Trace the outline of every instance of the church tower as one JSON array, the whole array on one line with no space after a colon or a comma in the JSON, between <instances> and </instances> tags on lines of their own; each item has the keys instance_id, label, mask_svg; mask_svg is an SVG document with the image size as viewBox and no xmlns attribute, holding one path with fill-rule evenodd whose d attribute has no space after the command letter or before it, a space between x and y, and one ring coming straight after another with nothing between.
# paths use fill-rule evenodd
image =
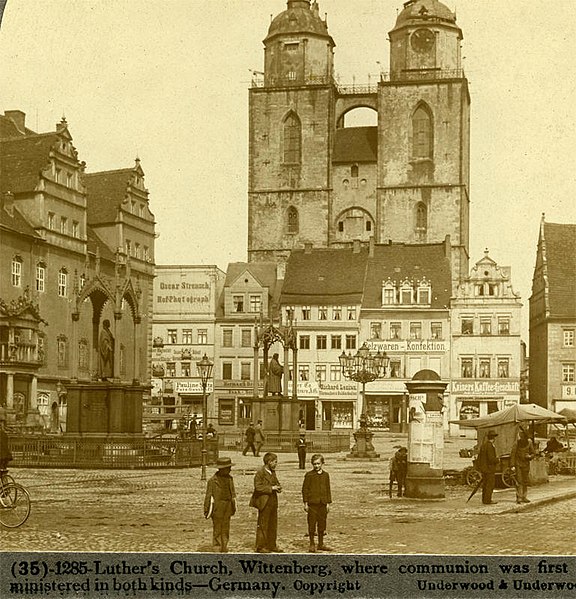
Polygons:
<instances>
[{"instance_id":1,"label":"church tower","mask_svg":"<svg viewBox=\"0 0 576 599\"><path fill-rule=\"evenodd\" d=\"M469 251L469 175L470 99L467 81L462 70L460 44L463 37L454 13L437 0L408 0L399 14L394 28L390 33L390 73L379 86L378 110L379 116L378 139L378 205L379 209L378 228L380 240L402 241L406 243L439 243L449 234L452 248L452 269L454 282L467 275Z\"/></svg>"},{"instance_id":2,"label":"church tower","mask_svg":"<svg viewBox=\"0 0 576 599\"><path fill-rule=\"evenodd\" d=\"M330 153L334 115L333 60L334 42L328 32L326 21L320 18L317 3L309 0L288 0L286 10L273 19L264 42L265 54L263 78L255 77L249 96L249 206L248 251L250 261L275 260L284 263L292 249L311 243L317 246L326 244L329 221Z\"/></svg>"}]
</instances>

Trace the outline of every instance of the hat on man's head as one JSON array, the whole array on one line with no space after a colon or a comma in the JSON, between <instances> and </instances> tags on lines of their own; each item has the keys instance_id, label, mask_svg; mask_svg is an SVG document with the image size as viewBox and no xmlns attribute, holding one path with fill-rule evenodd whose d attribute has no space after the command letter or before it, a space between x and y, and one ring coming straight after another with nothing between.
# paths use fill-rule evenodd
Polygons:
<instances>
[{"instance_id":1,"label":"hat on man's head","mask_svg":"<svg viewBox=\"0 0 576 599\"><path fill-rule=\"evenodd\" d=\"M498 432L497 434L494 430L489 430L487 434L488 438L494 438L498 436Z\"/></svg>"},{"instance_id":2,"label":"hat on man's head","mask_svg":"<svg viewBox=\"0 0 576 599\"><path fill-rule=\"evenodd\" d=\"M216 464L217 469L222 469L230 467L235 465L231 460L230 458L218 458Z\"/></svg>"}]
</instances>

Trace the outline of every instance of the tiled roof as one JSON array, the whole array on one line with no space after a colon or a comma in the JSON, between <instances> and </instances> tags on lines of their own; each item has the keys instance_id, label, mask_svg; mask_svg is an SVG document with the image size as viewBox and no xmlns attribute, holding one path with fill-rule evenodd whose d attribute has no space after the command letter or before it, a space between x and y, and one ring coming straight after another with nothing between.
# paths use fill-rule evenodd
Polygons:
<instances>
[{"instance_id":1,"label":"tiled roof","mask_svg":"<svg viewBox=\"0 0 576 599\"><path fill-rule=\"evenodd\" d=\"M388 279L400 283L406 279L417 281L424 277L431 283L432 291L431 308L444 308L449 306L451 294L451 271L449 258L445 257L445 244L426 244L416 245L394 244L379 244L374 246L374 255L369 260L362 308L380 308L382 304L382 282Z\"/></svg>"},{"instance_id":2,"label":"tiled roof","mask_svg":"<svg viewBox=\"0 0 576 599\"><path fill-rule=\"evenodd\" d=\"M108 223L116 221L118 209L125 198L127 193L128 185L132 178L134 172L133 168L123 169L86 174L83 176L83 182L86 188L87 196L87 219L90 224L97 223Z\"/></svg>"},{"instance_id":3,"label":"tiled roof","mask_svg":"<svg viewBox=\"0 0 576 599\"><path fill-rule=\"evenodd\" d=\"M116 257L114 253L110 249L107 244L103 242L95 231L89 226L87 228L87 246L88 252L95 255L96 253L96 249L99 248L99 252L100 258L114 262Z\"/></svg>"},{"instance_id":4,"label":"tiled roof","mask_svg":"<svg viewBox=\"0 0 576 599\"><path fill-rule=\"evenodd\" d=\"M11 211L4 210L4 204L0 202L0 230L7 230L18 234L31 236L41 240L41 238L15 206Z\"/></svg>"},{"instance_id":5,"label":"tiled roof","mask_svg":"<svg viewBox=\"0 0 576 599\"><path fill-rule=\"evenodd\" d=\"M356 252L348 248L336 249L330 249L318 248L309 250L293 250L287 263L286 272L280 300L282 305L330 305L359 304L362 298L368 251L365 247Z\"/></svg>"},{"instance_id":6,"label":"tiled roof","mask_svg":"<svg viewBox=\"0 0 576 599\"><path fill-rule=\"evenodd\" d=\"M560 224L544 223L544 231L549 297L549 308L551 316L575 318L576 314L576 224Z\"/></svg>"},{"instance_id":7,"label":"tiled roof","mask_svg":"<svg viewBox=\"0 0 576 599\"><path fill-rule=\"evenodd\" d=\"M40 178L40 172L50 164L49 153L51 148L60 140L56 133L45 133L47 134L32 135L0 140L0 191L10 191L16 193L33 191L36 187Z\"/></svg>"},{"instance_id":8,"label":"tiled roof","mask_svg":"<svg viewBox=\"0 0 576 599\"><path fill-rule=\"evenodd\" d=\"M337 129L334 138L334 146L332 159L332 163L377 162L377 127L350 127Z\"/></svg>"}]
</instances>

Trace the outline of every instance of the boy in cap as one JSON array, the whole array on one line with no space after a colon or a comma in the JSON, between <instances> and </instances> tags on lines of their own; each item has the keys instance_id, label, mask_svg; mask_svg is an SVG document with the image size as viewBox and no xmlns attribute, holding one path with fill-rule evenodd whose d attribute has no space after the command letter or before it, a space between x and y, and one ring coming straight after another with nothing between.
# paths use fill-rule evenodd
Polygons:
<instances>
[{"instance_id":1,"label":"boy in cap","mask_svg":"<svg viewBox=\"0 0 576 599\"><path fill-rule=\"evenodd\" d=\"M296 445L299 463L299 469L305 469L306 455L306 444L305 433L301 432L299 438L296 442Z\"/></svg>"},{"instance_id":2,"label":"boy in cap","mask_svg":"<svg viewBox=\"0 0 576 599\"><path fill-rule=\"evenodd\" d=\"M390 473L389 477L390 481L389 488L389 496L392 497L392 485L395 480L398 486L397 493L397 497L402 497L405 488L407 472L407 447L400 447L393 456L390 462Z\"/></svg>"},{"instance_id":3,"label":"boy in cap","mask_svg":"<svg viewBox=\"0 0 576 599\"><path fill-rule=\"evenodd\" d=\"M493 430L489 430L480 448L476 462L476 466L482 474L482 503L487 505L498 503L492 500L492 495L495 485L495 474L499 461L494 444L494 439L499 435Z\"/></svg>"},{"instance_id":4,"label":"boy in cap","mask_svg":"<svg viewBox=\"0 0 576 599\"><path fill-rule=\"evenodd\" d=\"M230 473L233 464L230 458L219 458L216 463L217 471L208 482L206 492L204 507L204 516L213 520L213 545L223 553L228 552L228 547L231 516L235 514L236 510L236 494L233 479Z\"/></svg>"}]
</instances>

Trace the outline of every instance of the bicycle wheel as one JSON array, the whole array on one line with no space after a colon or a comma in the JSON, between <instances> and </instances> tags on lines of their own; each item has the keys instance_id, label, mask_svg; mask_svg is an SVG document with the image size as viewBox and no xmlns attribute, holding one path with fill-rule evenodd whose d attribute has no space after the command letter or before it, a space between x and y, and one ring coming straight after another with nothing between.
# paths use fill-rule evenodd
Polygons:
<instances>
[{"instance_id":1,"label":"bicycle wheel","mask_svg":"<svg viewBox=\"0 0 576 599\"><path fill-rule=\"evenodd\" d=\"M6 486L7 485L12 484L10 485L15 485L16 483L12 476L7 474L6 474L2 476L2 485Z\"/></svg>"},{"instance_id":2,"label":"bicycle wheel","mask_svg":"<svg viewBox=\"0 0 576 599\"><path fill-rule=\"evenodd\" d=\"M501 474L501 478L502 482L505 487L512 487L516 485L516 479L510 468L504 468Z\"/></svg>"},{"instance_id":3,"label":"bicycle wheel","mask_svg":"<svg viewBox=\"0 0 576 599\"><path fill-rule=\"evenodd\" d=\"M0 523L8 528L15 528L21 526L27 519L30 513L31 505L30 498L27 490L19 484L11 484L4 486L2 495L0 498Z\"/></svg>"}]
</instances>

